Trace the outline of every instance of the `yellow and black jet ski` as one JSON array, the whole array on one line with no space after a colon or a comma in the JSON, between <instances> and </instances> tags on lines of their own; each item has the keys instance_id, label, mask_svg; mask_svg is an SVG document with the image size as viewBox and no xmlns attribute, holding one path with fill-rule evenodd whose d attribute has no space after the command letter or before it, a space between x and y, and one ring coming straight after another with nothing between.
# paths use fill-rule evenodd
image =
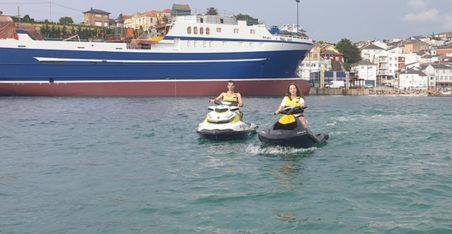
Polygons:
<instances>
[{"instance_id":1,"label":"yellow and black jet ski","mask_svg":"<svg viewBox=\"0 0 452 234\"><path fill-rule=\"evenodd\" d=\"M310 148L315 146L324 144L329 137L328 134L313 134L309 129L305 129L297 117L303 114L305 108L297 107L289 107L284 109L281 113L283 115L270 129L264 130L258 133L258 137L264 145L271 146L281 146L297 148Z\"/></svg>"}]
</instances>

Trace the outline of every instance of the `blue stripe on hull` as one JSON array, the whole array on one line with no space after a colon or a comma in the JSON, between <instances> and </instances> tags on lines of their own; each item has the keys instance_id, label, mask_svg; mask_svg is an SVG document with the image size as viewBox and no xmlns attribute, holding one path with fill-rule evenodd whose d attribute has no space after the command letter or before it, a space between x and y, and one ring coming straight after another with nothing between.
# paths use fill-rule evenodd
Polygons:
<instances>
[{"instance_id":1,"label":"blue stripe on hull","mask_svg":"<svg viewBox=\"0 0 452 234\"><path fill-rule=\"evenodd\" d=\"M45 81L52 79L56 81L113 80L149 80L176 79L180 80L187 79L224 79L269 78L289 78L296 77L296 70L300 60L305 57L306 51L283 51L261 52L221 53L145 53L111 52L76 51L54 50L20 49L8 49L0 48L0 81ZM34 57L113 60L162 60L166 61L181 60L223 60L246 59L260 59L265 58L265 60L236 62L197 63L172 63L154 64L122 63L97 63L77 62L43 63L38 62Z\"/></svg>"}]
</instances>

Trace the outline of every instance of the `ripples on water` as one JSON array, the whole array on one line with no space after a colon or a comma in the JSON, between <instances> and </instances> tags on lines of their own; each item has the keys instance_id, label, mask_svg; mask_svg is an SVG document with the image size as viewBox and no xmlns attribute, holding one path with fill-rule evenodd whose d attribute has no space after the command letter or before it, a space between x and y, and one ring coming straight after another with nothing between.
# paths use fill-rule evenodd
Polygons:
<instances>
[{"instance_id":1,"label":"ripples on water","mask_svg":"<svg viewBox=\"0 0 452 234\"><path fill-rule=\"evenodd\" d=\"M452 100L448 98L370 97L308 97L308 122L315 132L330 133L328 144L322 147L303 150L277 147L263 148L256 136L246 141L215 142L199 139L195 132L196 125L205 116L207 103L205 99L111 98L0 98L0 232L76 233L183 232L245 233L298 232L342 233L385 232L394 233L415 232L452 233L452 211L451 130ZM270 126L275 119L272 114L281 99L267 98L247 98L245 110L246 119L259 125L260 130Z\"/></svg>"}]
</instances>

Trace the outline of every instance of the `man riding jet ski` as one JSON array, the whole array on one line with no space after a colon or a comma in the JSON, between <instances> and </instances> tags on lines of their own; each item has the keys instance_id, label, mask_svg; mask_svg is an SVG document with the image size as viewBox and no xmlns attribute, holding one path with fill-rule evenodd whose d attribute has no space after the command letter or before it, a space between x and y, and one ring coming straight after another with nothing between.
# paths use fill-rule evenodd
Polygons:
<instances>
[{"instance_id":1,"label":"man riding jet ski","mask_svg":"<svg viewBox=\"0 0 452 234\"><path fill-rule=\"evenodd\" d=\"M215 98L210 100L211 103L217 103L220 101L231 103L231 104L239 107L243 107L244 104L243 103L242 97L240 93L235 91L235 83L232 81L228 81L227 87L228 91L226 92L221 93L218 97Z\"/></svg>"},{"instance_id":2,"label":"man riding jet ski","mask_svg":"<svg viewBox=\"0 0 452 234\"><path fill-rule=\"evenodd\" d=\"M229 102L216 103L219 105L209 107L210 112L207 115L204 121L198 125L197 132L199 135L205 138L215 140L223 140L242 139L247 137L252 134L256 133L257 126L254 124L249 124L242 121L242 115L238 107Z\"/></svg>"},{"instance_id":3,"label":"man riding jet ski","mask_svg":"<svg viewBox=\"0 0 452 234\"><path fill-rule=\"evenodd\" d=\"M271 128L259 133L259 139L266 145L273 145L286 146L298 148L309 148L319 144L323 144L328 139L328 135L324 134L317 134L315 135L308 129L307 122L304 117L303 113L305 108L304 100L301 96L298 88L294 83L288 87L288 91L275 115L278 114L283 114L279 121Z\"/></svg>"},{"instance_id":4,"label":"man riding jet ski","mask_svg":"<svg viewBox=\"0 0 452 234\"><path fill-rule=\"evenodd\" d=\"M233 81L229 81L227 87L229 91L221 93L217 98L215 98L209 101L218 105L216 106L209 106L210 111L203 122L198 127L197 131L202 137L215 140L221 140L245 138L256 132L257 125L253 124L248 124L242 121L243 115L239 108L239 107L243 107L243 102L240 93L235 92L235 85Z\"/></svg>"}]
</instances>

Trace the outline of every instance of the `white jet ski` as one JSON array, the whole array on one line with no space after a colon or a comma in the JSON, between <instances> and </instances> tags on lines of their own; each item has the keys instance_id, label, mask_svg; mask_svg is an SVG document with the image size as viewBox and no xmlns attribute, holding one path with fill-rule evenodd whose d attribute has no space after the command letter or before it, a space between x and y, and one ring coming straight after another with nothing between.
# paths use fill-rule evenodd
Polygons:
<instances>
[{"instance_id":1,"label":"white jet ski","mask_svg":"<svg viewBox=\"0 0 452 234\"><path fill-rule=\"evenodd\" d=\"M208 139L215 140L226 140L243 139L248 137L251 135L256 133L257 125L252 123L250 124L243 122L241 113L239 107L228 102L222 102L217 105L208 107L209 112L206 117L204 121L198 125L197 132L200 136Z\"/></svg>"}]
</instances>

